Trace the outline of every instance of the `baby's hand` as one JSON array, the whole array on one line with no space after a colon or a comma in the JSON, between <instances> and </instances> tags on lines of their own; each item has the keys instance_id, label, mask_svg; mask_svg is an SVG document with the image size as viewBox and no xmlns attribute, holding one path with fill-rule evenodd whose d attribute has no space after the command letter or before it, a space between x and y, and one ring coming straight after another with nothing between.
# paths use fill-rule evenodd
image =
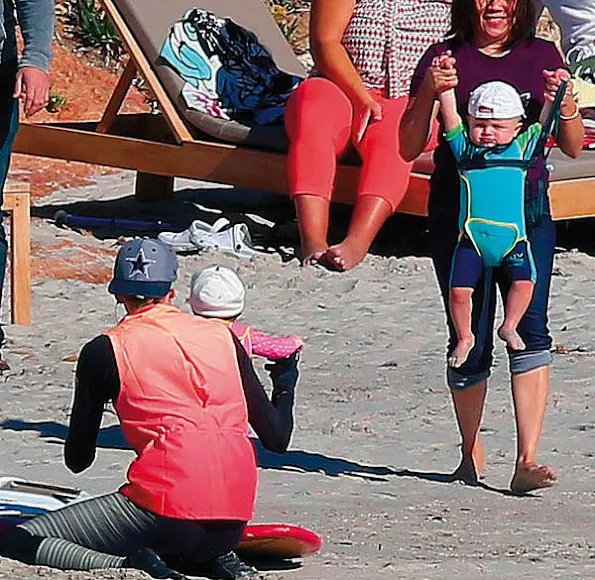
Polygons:
<instances>
[{"instance_id":1,"label":"baby's hand","mask_svg":"<svg viewBox=\"0 0 595 580\"><path fill-rule=\"evenodd\" d=\"M454 88L458 85L458 74L455 66L456 60L452 55L451 51L447 51L434 58L429 69L429 74L431 77L431 83L435 93L439 94Z\"/></svg>"},{"instance_id":2,"label":"baby's hand","mask_svg":"<svg viewBox=\"0 0 595 580\"><path fill-rule=\"evenodd\" d=\"M456 64L456 58L452 56L452 51L448 50L444 52L439 56L434 58L432 64L444 70L454 69Z\"/></svg>"}]
</instances>

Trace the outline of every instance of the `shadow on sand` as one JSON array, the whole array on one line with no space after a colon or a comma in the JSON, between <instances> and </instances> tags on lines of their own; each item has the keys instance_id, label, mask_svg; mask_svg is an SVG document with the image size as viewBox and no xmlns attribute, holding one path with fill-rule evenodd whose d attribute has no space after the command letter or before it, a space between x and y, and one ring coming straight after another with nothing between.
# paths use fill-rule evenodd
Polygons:
<instances>
[{"instance_id":1,"label":"shadow on sand","mask_svg":"<svg viewBox=\"0 0 595 580\"><path fill-rule=\"evenodd\" d=\"M68 215L116 220L112 225L92 226L83 228L99 239L116 239L121 236L154 236L163 229L182 232L195 219L212 224L223 215L233 223L244 223L248 226L255 245L266 248L281 255L284 261L290 261L299 247L299 234L293 205L287 196L245 190L213 187L208 189L186 189L177 191L174 200L152 203L138 202L132 195L115 199L52 203L31 207L32 216L52 221L57 211L65 211ZM413 216L397 215L389 219L378 235L370 253L381 256L427 256L425 219ZM331 220L329 232L329 243L334 244L342 240L346 234L352 207L334 203L331 209ZM153 223L152 227L145 229L131 229L117 220L136 220ZM164 223L167 227L160 226L158 222Z\"/></svg>"},{"instance_id":2,"label":"shadow on sand","mask_svg":"<svg viewBox=\"0 0 595 580\"><path fill-rule=\"evenodd\" d=\"M393 477L414 478L429 482L450 484L459 482L451 473L425 472L406 469L398 470L388 466L362 464L342 458L329 456L317 453L299 450L293 450L280 454L266 450L257 438L253 440L257 454L259 468L263 469L309 473L319 473L330 477L349 476L373 482L386 482ZM54 422L32 422L11 419L0 422L0 428L4 430L37 432L42 439L46 439L52 443L63 444L68 434L68 426ZM100 429L97 441L97 448L117 450L130 450L119 426L116 425ZM482 490L506 496L516 497L519 495L509 490L492 487L480 481L475 487ZM523 494L530 497L532 494Z\"/></svg>"}]
</instances>

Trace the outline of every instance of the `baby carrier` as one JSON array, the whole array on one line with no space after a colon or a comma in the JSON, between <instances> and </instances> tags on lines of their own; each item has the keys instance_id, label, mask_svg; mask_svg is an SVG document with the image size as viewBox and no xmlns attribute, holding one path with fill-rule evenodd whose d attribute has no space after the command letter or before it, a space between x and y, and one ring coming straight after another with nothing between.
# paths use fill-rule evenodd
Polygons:
<instances>
[{"instance_id":1,"label":"baby carrier","mask_svg":"<svg viewBox=\"0 0 595 580\"><path fill-rule=\"evenodd\" d=\"M547 193L544 180L540 180L537 193L532 200L526 200L527 171L539 158L544 152L547 139L554 126L566 88L567 83L563 82L559 88L548 116L539 134L533 137L534 143L530 143L523 153L516 139L509 145L502 148L497 157L490 156L494 148L485 150L460 163L461 179L467 182L467 200L466 217L462 226L461 235L467 236L483 259L487 267L499 266L506 255L521 241L526 240L525 211L542 212L547 202ZM518 191L519 195L511 196L494 205L494 183L498 183L514 192ZM473 174L475 186L472 193L467 178L462 174L485 169L489 170Z\"/></svg>"}]
</instances>

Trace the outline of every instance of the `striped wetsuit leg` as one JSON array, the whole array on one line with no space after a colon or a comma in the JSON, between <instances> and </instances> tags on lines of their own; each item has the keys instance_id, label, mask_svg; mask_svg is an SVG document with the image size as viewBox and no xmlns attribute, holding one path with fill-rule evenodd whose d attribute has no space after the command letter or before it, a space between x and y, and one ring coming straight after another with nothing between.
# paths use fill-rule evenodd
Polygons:
<instances>
[{"instance_id":1,"label":"striped wetsuit leg","mask_svg":"<svg viewBox=\"0 0 595 580\"><path fill-rule=\"evenodd\" d=\"M121 566L125 556L133 553L151 543L157 532L156 516L137 506L120 493L117 492L70 505L54 512L37 517L18 526L17 532L20 536L20 543L29 536L31 545L37 546L33 553L26 554L27 550L18 558L28 563L72 570L89 570L99 568L112 568Z\"/></svg>"}]
</instances>

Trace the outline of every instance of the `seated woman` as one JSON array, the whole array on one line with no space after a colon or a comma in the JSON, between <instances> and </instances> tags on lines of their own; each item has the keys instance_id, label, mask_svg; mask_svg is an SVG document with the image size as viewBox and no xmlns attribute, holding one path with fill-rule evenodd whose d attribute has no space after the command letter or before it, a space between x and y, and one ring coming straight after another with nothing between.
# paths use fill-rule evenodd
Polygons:
<instances>
[{"instance_id":1,"label":"seated woman","mask_svg":"<svg viewBox=\"0 0 595 580\"><path fill-rule=\"evenodd\" d=\"M177 261L173 250L157 240L137 239L124 244L118 254L109 290L128 312L118 325L83 346L76 371L76 386L65 456L66 465L77 474L92 465L104 404L112 400L125 437L137 456L128 470L127 483L117 491L27 521L2 537L0 554L28 563L72 570L128 567L142 569L154 578L185 578L161 561L196 574L232 579L256 574L233 553L246 523L251 519L256 498L257 473L254 449L249 438L249 420L265 447L281 453L287 448L293 427L292 411L297 374L295 359L286 359L272 369L274 406L269 400L243 347L224 325L187 314L170 305L172 282L177 278Z\"/></svg>"},{"instance_id":2,"label":"seated woman","mask_svg":"<svg viewBox=\"0 0 595 580\"><path fill-rule=\"evenodd\" d=\"M290 144L287 169L290 194L295 203L301 239L301 257L304 264L319 262L338 270L348 270L363 260L380 228L399 205L407 190L411 166L399 153L398 125L407 103L408 88L416 63L429 45L442 39L448 27L450 14L450 0L313 0L310 24L310 41L318 75L304 81L288 100L285 122ZM356 147L363 164L356 202L346 238L340 244L329 247L327 239L330 201L334 182L337 160L352 144Z\"/></svg>"}]
</instances>

